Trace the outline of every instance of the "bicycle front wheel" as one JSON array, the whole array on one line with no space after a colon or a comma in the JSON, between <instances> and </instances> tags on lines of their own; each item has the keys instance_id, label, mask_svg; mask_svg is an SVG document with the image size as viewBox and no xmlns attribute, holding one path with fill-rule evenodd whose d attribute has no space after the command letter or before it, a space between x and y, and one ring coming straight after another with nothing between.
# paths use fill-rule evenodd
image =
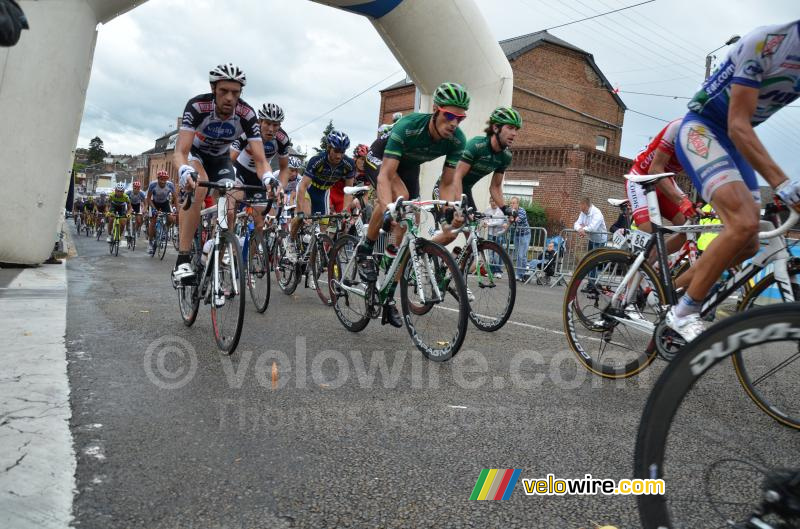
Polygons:
<instances>
[{"instance_id":1,"label":"bicycle front wheel","mask_svg":"<svg viewBox=\"0 0 800 529\"><path fill-rule=\"evenodd\" d=\"M628 251L615 249L606 249L588 254L577 267L566 289L563 310L564 329L568 342L581 364L593 373L608 378L622 378L634 375L649 365L658 354L652 341L655 328L660 319L659 308L666 298L665 290L653 269L645 261L627 285L620 288L636 257ZM619 287L620 297L613 300Z\"/></svg>"},{"instance_id":2,"label":"bicycle front wheel","mask_svg":"<svg viewBox=\"0 0 800 529\"><path fill-rule=\"evenodd\" d=\"M199 251L194 238L192 245L192 258L197 275L192 279L191 284L181 285L177 287L179 306L183 322L188 327L192 326L196 319L198 312L200 300L200 294L198 284L198 277L202 272L201 260L196 256Z\"/></svg>"},{"instance_id":3,"label":"bicycle front wheel","mask_svg":"<svg viewBox=\"0 0 800 529\"><path fill-rule=\"evenodd\" d=\"M162 225L158 232L158 246L157 251L159 255L160 260L163 260L165 256L168 244L168 231L166 227Z\"/></svg>"},{"instance_id":4,"label":"bicycle front wheel","mask_svg":"<svg viewBox=\"0 0 800 529\"><path fill-rule=\"evenodd\" d=\"M726 359L735 353L755 360L775 349L795 350L800 329L800 305L793 303L755 309L724 319L687 345L669 365L655 384L641 417L634 455L634 479L662 479L666 488L658 493L637 495L641 523L644 529L669 528L690 529L713 528L796 528L800 522L796 505L792 509L789 502L796 501L798 462L800 458L800 432L782 426L752 405L738 387L735 374Z\"/></svg>"},{"instance_id":5,"label":"bicycle front wheel","mask_svg":"<svg viewBox=\"0 0 800 529\"><path fill-rule=\"evenodd\" d=\"M796 340L795 347L769 348L761 356L743 355L741 350L735 352L731 357L739 380L747 394L758 407L778 422L795 429L800 429L800 400L797 389L797 382L800 378L800 340ZM760 280L747 293L738 308L739 312L783 302L785 289L792 289L794 300L800 300L800 288L797 283L781 284L775 279L774 273L770 273ZM800 273L800 262L793 260L788 263L789 278L796 281Z\"/></svg>"},{"instance_id":6,"label":"bicycle front wheel","mask_svg":"<svg viewBox=\"0 0 800 529\"><path fill-rule=\"evenodd\" d=\"M258 313L262 313L266 311L270 300L271 286L269 260L263 237L254 237L250 238L249 243L247 273L247 283L251 298Z\"/></svg>"},{"instance_id":7,"label":"bicycle front wheel","mask_svg":"<svg viewBox=\"0 0 800 529\"><path fill-rule=\"evenodd\" d=\"M292 263L286 255L287 245L292 243L288 233L281 233L275 241L273 253L273 267L278 285L282 292L287 295L291 295L296 289L299 283L300 277L299 267L296 263Z\"/></svg>"},{"instance_id":8,"label":"bicycle front wheel","mask_svg":"<svg viewBox=\"0 0 800 529\"><path fill-rule=\"evenodd\" d=\"M316 243L312 248L309 258L314 285L319 298L327 306L331 305L330 289L328 269L328 261L333 242L331 238L325 234L319 234Z\"/></svg>"},{"instance_id":9,"label":"bicycle front wheel","mask_svg":"<svg viewBox=\"0 0 800 529\"><path fill-rule=\"evenodd\" d=\"M400 284L401 302L405 323L414 344L428 359L436 361L447 361L459 351L467 331L469 307L464 279L452 255L442 246L431 241L417 238L416 243L416 267L413 259L407 252Z\"/></svg>"},{"instance_id":10,"label":"bicycle front wheel","mask_svg":"<svg viewBox=\"0 0 800 529\"><path fill-rule=\"evenodd\" d=\"M245 272L239 240L233 233L224 230L220 235L219 256L221 260L218 267L219 273L216 281L212 280L212 304L211 315L216 343L221 350L229 354L234 352L241 336L245 306Z\"/></svg>"},{"instance_id":11,"label":"bicycle front wheel","mask_svg":"<svg viewBox=\"0 0 800 529\"><path fill-rule=\"evenodd\" d=\"M513 265L509 256L496 242L483 240L477 243L478 255L473 255L471 248L467 246L465 257L461 262L461 268L465 281L469 306L469 319L479 330L492 332L502 328L509 318L514 308L516 293L516 284Z\"/></svg>"},{"instance_id":12,"label":"bicycle front wheel","mask_svg":"<svg viewBox=\"0 0 800 529\"><path fill-rule=\"evenodd\" d=\"M361 292L366 292L367 284L362 282L359 276L356 260L356 250L359 240L349 235L343 235L336 240L329 254L327 271L330 299L337 317L345 328L352 332L359 332L365 328L370 320L367 304L366 294L363 296L343 288L346 286L357 289Z\"/></svg>"}]
</instances>

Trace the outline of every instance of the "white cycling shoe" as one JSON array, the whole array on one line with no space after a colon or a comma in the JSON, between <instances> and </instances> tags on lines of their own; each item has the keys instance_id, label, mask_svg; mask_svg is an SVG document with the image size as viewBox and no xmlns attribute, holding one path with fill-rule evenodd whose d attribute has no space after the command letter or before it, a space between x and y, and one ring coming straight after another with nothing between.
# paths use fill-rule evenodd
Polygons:
<instances>
[{"instance_id":1,"label":"white cycling shoe","mask_svg":"<svg viewBox=\"0 0 800 529\"><path fill-rule=\"evenodd\" d=\"M175 268L172 273L172 280L174 285L181 285L184 279L192 278L195 274L190 263L182 263Z\"/></svg>"},{"instance_id":2,"label":"white cycling shoe","mask_svg":"<svg viewBox=\"0 0 800 529\"><path fill-rule=\"evenodd\" d=\"M665 322L667 326L681 336L688 344L705 331L705 326L698 313L691 314L683 318L676 317L674 313L675 308L671 307L666 316Z\"/></svg>"}]
</instances>

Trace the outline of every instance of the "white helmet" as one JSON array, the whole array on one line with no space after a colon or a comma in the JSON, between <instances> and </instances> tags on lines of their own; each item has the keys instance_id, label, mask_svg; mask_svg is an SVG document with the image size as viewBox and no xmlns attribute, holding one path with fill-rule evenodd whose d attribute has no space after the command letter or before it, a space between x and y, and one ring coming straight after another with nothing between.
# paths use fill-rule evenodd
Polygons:
<instances>
[{"instance_id":1,"label":"white helmet","mask_svg":"<svg viewBox=\"0 0 800 529\"><path fill-rule=\"evenodd\" d=\"M263 105L258 111L258 118L263 120L267 120L277 122L281 122L285 119L284 112L281 107L276 104L272 103L268 103Z\"/></svg>"},{"instance_id":2,"label":"white helmet","mask_svg":"<svg viewBox=\"0 0 800 529\"><path fill-rule=\"evenodd\" d=\"M221 64L217 66L209 72L209 81L212 83L228 80L237 82L244 86L246 85L246 77L243 71L233 63L227 63L225 64Z\"/></svg>"},{"instance_id":3,"label":"white helmet","mask_svg":"<svg viewBox=\"0 0 800 529\"><path fill-rule=\"evenodd\" d=\"M288 162L288 167L292 169L298 169L302 168L302 160L299 158L294 156L290 156Z\"/></svg>"},{"instance_id":4,"label":"white helmet","mask_svg":"<svg viewBox=\"0 0 800 529\"><path fill-rule=\"evenodd\" d=\"M126 186L125 185L124 183L120 182L115 185L115 190L118 191L124 191Z\"/></svg>"},{"instance_id":5,"label":"white helmet","mask_svg":"<svg viewBox=\"0 0 800 529\"><path fill-rule=\"evenodd\" d=\"M403 117L403 114L400 112L395 112L392 117L393 123L396 122Z\"/></svg>"}]
</instances>

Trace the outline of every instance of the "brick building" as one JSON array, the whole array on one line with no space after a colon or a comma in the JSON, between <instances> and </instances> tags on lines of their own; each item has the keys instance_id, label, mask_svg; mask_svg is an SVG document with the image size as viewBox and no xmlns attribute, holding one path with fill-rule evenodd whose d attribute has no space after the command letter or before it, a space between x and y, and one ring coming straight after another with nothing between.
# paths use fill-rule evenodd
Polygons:
<instances>
[{"instance_id":1,"label":"brick building","mask_svg":"<svg viewBox=\"0 0 800 529\"><path fill-rule=\"evenodd\" d=\"M610 226L619 213L607 204L607 197L625 197L623 174L630 168L631 160L619 155L625 106L593 59L592 55L544 31L500 41L514 73L512 104L521 114L525 123L515 142L513 163L506 176L506 193L529 197L546 208L551 229L563 226L571 227L579 212L578 200L587 195L604 213ZM382 90L378 123L390 123L393 112L413 113L417 100L416 87L407 79Z\"/></svg>"}]
</instances>

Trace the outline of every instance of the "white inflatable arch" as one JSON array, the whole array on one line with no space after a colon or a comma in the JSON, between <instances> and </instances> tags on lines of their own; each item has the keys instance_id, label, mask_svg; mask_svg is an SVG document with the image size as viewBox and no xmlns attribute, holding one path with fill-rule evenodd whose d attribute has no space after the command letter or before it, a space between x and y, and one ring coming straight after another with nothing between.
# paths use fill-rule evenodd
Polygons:
<instances>
[{"instance_id":1,"label":"white inflatable arch","mask_svg":"<svg viewBox=\"0 0 800 529\"><path fill-rule=\"evenodd\" d=\"M30 21L31 30L24 32L18 46L0 49L0 109L7 125L3 128L0 155L0 167L6 199L0 209L0 262L35 264L43 262L52 250L56 226L63 205L84 106L99 23L104 23L146 1L122 0L65 0L53 1L21 0L20 4ZM421 92L420 107L424 112L431 108L430 94L438 83L446 80L460 82L468 88L472 97L470 117L461 125L468 137L479 133L494 106L511 103L513 79L510 65L473 0L346 0L334 1L312 0L368 17L385 42ZM423 170L423 192L431 188L437 165L432 163L428 171ZM447 28L460 28L456 32L440 29L441 21L447 21Z\"/></svg>"}]
</instances>

